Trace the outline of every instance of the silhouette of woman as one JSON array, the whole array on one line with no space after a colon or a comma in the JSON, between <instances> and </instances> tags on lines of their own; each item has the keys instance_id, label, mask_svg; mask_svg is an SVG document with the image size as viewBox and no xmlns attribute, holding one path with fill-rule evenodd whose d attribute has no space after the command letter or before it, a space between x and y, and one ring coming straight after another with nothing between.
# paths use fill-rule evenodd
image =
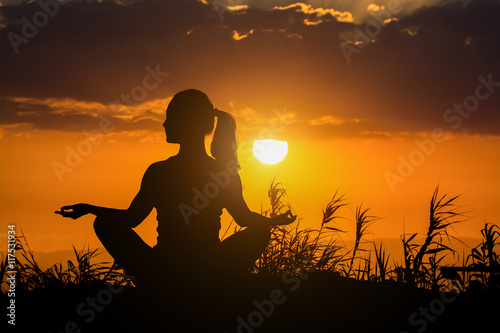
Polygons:
<instances>
[{"instance_id":1,"label":"silhouette of woman","mask_svg":"<svg viewBox=\"0 0 500 333\"><path fill-rule=\"evenodd\" d=\"M273 218L265 217L249 209L242 196L242 184L238 174L239 166L236 153L235 120L229 113L215 109L205 93L192 89L178 92L168 105L164 125L167 142L180 144L179 154L150 165L143 177L140 189L128 209L114 209L85 204L65 206L55 213L74 219L87 214L95 214L94 228L97 236L115 261L126 268L127 272L140 278L134 282L143 281L176 279L181 281L187 276L203 274L209 276L217 272L227 275L239 274L248 270L261 254L270 240L270 226L291 224L296 218L290 211ZM152 248L146 244L134 230L150 213L154 207L157 211L158 231L157 244ZM246 228L223 241L219 241L220 219L223 207L229 212L237 224ZM211 145L211 158L206 152L204 139L213 129L216 116L217 124Z\"/></svg>"}]
</instances>

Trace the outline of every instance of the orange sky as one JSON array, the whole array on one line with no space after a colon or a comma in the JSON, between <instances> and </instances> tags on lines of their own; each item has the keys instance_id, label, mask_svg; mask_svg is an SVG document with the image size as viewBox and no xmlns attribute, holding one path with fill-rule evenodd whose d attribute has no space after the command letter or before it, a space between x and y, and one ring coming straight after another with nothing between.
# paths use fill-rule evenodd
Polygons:
<instances>
[{"instance_id":1,"label":"orange sky","mask_svg":"<svg viewBox=\"0 0 500 333\"><path fill-rule=\"evenodd\" d=\"M303 220L304 226L317 227L321 217L321 212L337 188L344 194L353 205L342 213L348 218L342 226L353 232L354 207L362 203L372 209L371 213L384 218L371 228L377 237L397 237L402 234L405 219L407 232L425 232L429 202L435 186L439 183L442 193L453 195L462 194L458 202L474 217L471 221L456 226L457 236L477 237L486 217L489 222L499 221L500 213L498 202L499 156L490 153L499 147L500 139L457 137L446 142L402 183L396 185L396 190L392 192L384 176L385 170L395 170L398 164L397 155L412 152L415 143L408 140L371 139L302 140L290 139L288 156L277 165L263 165L251 155L240 154L242 169L240 173L244 184L244 195L251 209L260 211L261 203L265 210L268 206L267 190L274 175L287 188L290 205ZM176 152L176 147L160 141L141 141L134 137L115 140L109 138L99 145L71 172L64 174L60 183L51 166L51 162L64 159L66 145L74 147L82 140L82 135L40 131L32 133L30 137L8 137L3 139L2 154L7 157L1 165L2 185L2 221L15 224L27 235L33 250L52 251L69 248L73 245L80 247L87 243L94 247L100 244L93 234L91 216L74 221L61 218L52 212L62 205L81 202L126 209L138 189L143 172L151 162L170 156ZM154 213L138 230L151 245L156 240Z\"/></svg>"},{"instance_id":2,"label":"orange sky","mask_svg":"<svg viewBox=\"0 0 500 333\"><path fill-rule=\"evenodd\" d=\"M289 6L293 2L277 1L275 7L256 2L253 6L242 0L240 10L225 10L222 20L210 4L199 1L132 3L127 6L105 1L101 4L68 3L53 20L15 54L7 36L9 32L22 33L16 19L37 10L36 4L0 7L0 38L8 51L0 54L0 149L3 157L0 166L0 217L6 234L6 225L13 223L26 234L34 251L55 251L89 243L91 247L101 246L93 233L91 216L73 222L52 213L62 205L82 202L125 209L137 191L144 171L151 163L175 154L178 146L166 144L161 125L168 102L176 92L190 87L205 91L216 107L234 114L237 121L244 196L252 209L267 208L266 192L273 177L286 186L290 203L306 227L317 227L321 212L338 188L352 204L345 212L347 230L353 230L354 208L361 203L382 220L370 228L377 237L400 237L406 220L406 232L425 232L429 201L438 183L442 194L461 195L458 202L472 219L456 227L457 237L479 237L484 220L493 223L500 221L500 116L497 111L500 104L498 34L489 34L484 28L499 29L499 22L490 18L500 11L499 5L486 2L460 7L438 2L417 1L430 7L417 7L414 1L379 27L380 31L364 46L354 34L389 7L368 7L369 2L310 2ZM287 139L290 151L283 162L269 166L258 162L249 151L254 139ZM154 213L137 229L151 245L156 240ZM413 171L399 174L401 159L417 161ZM80 160L66 161L68 149L85 152ZM446 131L444 142L438 142L430 135L437 127ZM346 44L357 49L348 62L342 51ZM104 137L87 138L83 131L105 131ZM452 111L456 103L475 111L461 113ZM133 106L126 106L123 95L131 95ZM391 185L387 180L388 174L401 177ZM83 23L93 22L91 30L82 28ZM428 143L422 149L415 141Z\"/></svg>"}]
</instances>

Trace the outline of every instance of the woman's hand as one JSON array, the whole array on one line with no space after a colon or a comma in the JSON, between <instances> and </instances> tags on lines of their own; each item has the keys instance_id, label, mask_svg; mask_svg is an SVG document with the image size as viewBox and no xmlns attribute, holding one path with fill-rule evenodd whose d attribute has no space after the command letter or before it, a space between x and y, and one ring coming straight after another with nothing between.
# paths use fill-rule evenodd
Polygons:
<instances>
[{"instance_id":1,"label":"woman's hand","mask_svg":"<svg viewBox=\"0 0 500 333\"><path fill-rule=\"evenodd\" d=\"M63 206L60 211L56 211L53 213L62 215L64 217L68 217L74 219L78 219L78 218L87 214L90 213L90 204L81 203L79 204L71 205L67 206Z\"/></svg>"},{"instance_id":2,"label":"woman's hand","mask_svg":"<svg viewBox=\"0 0 500 333\"><path fill-rule=\"evenodd\" d=\"M297 216L292 214L290 208L288 211L283 214L279 215L278 215L275 217L271 218L271 224L275 226L282 225L287 225L293 223L296 219Z\"/></svg>"}]
</instances>

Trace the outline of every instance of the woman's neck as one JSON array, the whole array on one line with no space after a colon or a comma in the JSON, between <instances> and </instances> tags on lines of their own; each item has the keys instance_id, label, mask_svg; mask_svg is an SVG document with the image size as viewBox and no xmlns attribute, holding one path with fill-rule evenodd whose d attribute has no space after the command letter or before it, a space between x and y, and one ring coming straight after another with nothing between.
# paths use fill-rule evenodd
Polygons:
<instances>
[{"instance_id":1,"label":"woman's neck","mask_svg":"<svg viewBox=\"0 0 500 333\"><path fill-rule=\"evenodd\" d=\"M203 158L208 157L208 155L206 151L205 146L203 141L199 142L199 140L196 144L194 143L184 143L180 145L178 156L194 158Z\"/></svg>"}]
</instances>

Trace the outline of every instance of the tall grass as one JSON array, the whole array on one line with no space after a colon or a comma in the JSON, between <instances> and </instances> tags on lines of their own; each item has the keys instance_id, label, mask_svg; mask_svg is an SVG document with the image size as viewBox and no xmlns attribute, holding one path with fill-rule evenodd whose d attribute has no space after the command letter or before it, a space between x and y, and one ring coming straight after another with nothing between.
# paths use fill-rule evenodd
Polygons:
<instances>
[{"instance_id":1,"label":"tall grass","mask_svg":"<svg viewBox=\"0 0 500 333\"><path fill-rule=\"evenodd\" d=\"M490 288L500 288L500 256L496 252L495 248L500 245L500 235L499 231L500 229L497 225L486 223L484 227L481 231L482 237L482 242L477 247L473 248L468 258L473 262L468 266L476 270L472 275L471 273L471 278L479 282L483 286Z\"/></svg>"},{"instance_id":2,"label":"tall grass","mask_svg":"<svg viewBox=\"0 0 500 333\"><path fill-rule=\"evenodd\" d=\"M403 278L406 283L416 286L424 287L437 290L442 287L441 282L444 278L439 270L439 266L444 258L451 253L455 255L456 251L443 243L443 237L457 239L449 234L448 230L452 225L463 221L464 213L458 212L459 207L455 203L458 196L448 198L447 193L439 197L439 185L433 193L430 204L429 221L427 232L423 244L415 243L415 239L418 233L415 233L407 239L405 234L402 237L404 256Z\"/></svg>"},{"instance_id":3,"label":"tall grass","mask_svg":"<svg viewBox=\"0 0 500 333\"><path fill-rule=\"evenodd\" d=\"M319 229L301 228L301 219L291 225L274 227L271 231L271 240L268 246L253 268L254 273L268 274L278 276L286 272L295 272L301 270L318 269L332 271L345 260L345 254L341 251L344 247L342 240L336 235L343 232L336 220L343 219L338 213L346 204L344 195L340 195L337 191L325 208ZM284 188L273 180L268 193L270 208L262 212L263 215L273 217L291 208L287 201L287 194Z\"/></svg>"},{"instance_id":4,"label":"tall grass","mask_svg":"<svg viewBox=\"0 0 500 333\"><path fill-rule=\"evenodd\" d=\"M404 257L401 263L393 261L390 265L390 256L386 253L382 242L371 242L371 246L367 247L368 241L366 237L370 232L369 227L381 219L369 213L370 209L361 205L356 208L353 215L346 197L337 190L322 212L322 218L317 228L303 228L301 218L291 225L274 227L271 231L271 241L251 270L255 274L279 276L284 273L299 274L304 271L317 270L334 273L343 277L378 282L393 281L435 290L446 290L449 286L448 279L456 280L461 286L466 287L473 284L482 288L500 288L500 256L498 250L500 243L500 228L496 224L486 223L481 232L482 242L467 255L462 254L462 266L442 267L444 258L451 255L455 256L456 250L445 244L445 240L458 239L448 233L449 228L465 219L464 213L459 211L460 207L456 205L457 196L440 195L438 186L431 196L427 231L418 239L418 232L410 235L404 233L401 237ZM40 267L23 234L16 241L17 290L30 290L106 284L129 284L118 267L107 262L94 263L98 253L88 247L78 251L74 248L75 261L68 260L64 268L61 262L45 270ZM274 217L291 208L286 191L280 183L273 180L268 193L270 208L260 210L264 216ZM352 247L347 246L342 237L349 236L348 225L353 223L355 227ZM242 229L232 221L223 234L223 239ZM0 269L0 276L4 282L7 265L7 258L2 258ZM5 292L4 284L1 292Z\"/></svg>"},{"instance_id":5,"label":"tall grass","mask_svg":"<svg viewBox=\"0 0 500 333\"><path fill-rule=\"evenodd\" d=\"M52 290L58 288L84 286L129 283L124 278L123 274L118 267L107 262L94 263L98 255L97 250L90 250L88 246L79 251L73 246L76 261L68 260L65 267L60 263L55 264L47 269L42 269L35 258L33 251L30 248L25 236L22 234L16 238L15 251L16 287L16 291L25 291L45 289ZM7 270L7 258L2 256L2 262L0 268L0 278L2 282L2 292L5 292L4 284Z\"/></svg>"},{"instance_id":6,"label":"tall grass","mask_svg":"<svg viewBox=\"0 0 500 333\"><path fill-rule=\"evenodd\" d=\"M377 250L377 245L374 241L375 257L376 260L375 273L373 276L373 280L376 282L382 282L386 280L386 278L393 272L389 268L389 261L390 255L386 255L386 253L383 249L383 245L382 242Z\"/></svg>"},{"instance_id":7,"label":"tall grass","mask_svg":"<svg viewBox=\"0 0 500 333\"><path fill-rule=\"evenodd\" d=\"M458 257L455 250L444 242L453 239L461 241L449 233L454 224L467 220L465 214L456 203L459 196L439 195L439 185L433 192L429 207L429 217L427 231L419 238L419 233L401 236L404 255L402 264L394 261L390 264L390 256L385 251L382 242L372 242L374 250L361 245L367 243L366 235L370 234L369 227L381 219L369 213L370 209L357 206L353 219L355 226L352 249L348 247L341 236L348 234L345 222L349 221L348 212L349 204L343 195L337 190L323 211L323 216L318 229L302 228L302 219L289 226L277 227L273 229L271 242L254 266L253 272L280 275L284 272L299 274L301 270L308 270L313 267L322 271L335 272L345 277L381 282L390 280L433 290L445 290L450 284L442 273L443 261L447 256ZM467 260L473 259L469 269L489 267L486 271L470 275L485 285L492 285L498 287L499 274L490 270L500 270L500 258L494 248L499 245L500 234L498 226L488 223L482 231L484 240L471 254ZM271 207L262 214L269 216L275 216L290 208L286 190L273 180L268 194ZM468 276L463 275L458 281L464 285L468 285Z\"/></svg>"},{"instance_id":8,"label":"tall grass","mask_svg":"<svg viewBox=\"0 0 500 333\"><path fill-rule=\"evenodd\" d=\"M356 228L355 233L355 238L348 274L349 276L351 273L351 271L354 266L355 259L358 258L362 261L364 265L364 269L360 272L361 266L361 261L358 265L357 275L356 275L358 279L364 279L365 274L370 274L371 270L371 253L368 258L356 257L356 253L366 251L366 250L360 247L364 236L368 233L368 227L380 219L375 216L368 215L369 208L363 209L361 205L356 208L355 221ZM360 277L359 273L362 273L361 277Z\"/></svg>"}]
</instances>

